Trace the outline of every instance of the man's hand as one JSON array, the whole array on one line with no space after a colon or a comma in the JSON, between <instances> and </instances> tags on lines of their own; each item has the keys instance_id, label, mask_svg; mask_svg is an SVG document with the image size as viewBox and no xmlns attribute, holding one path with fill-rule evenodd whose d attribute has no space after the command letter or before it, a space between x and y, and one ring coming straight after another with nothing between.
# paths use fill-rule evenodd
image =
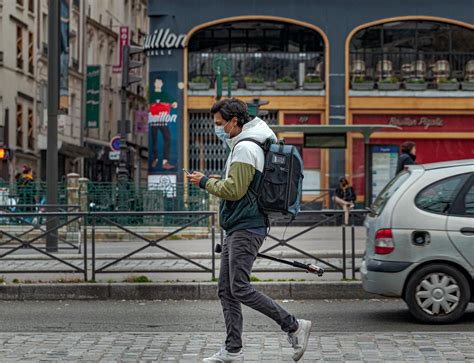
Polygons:
<instances>
[{"instance_id":1,"label":"man's hand","mask_svg":"<svg viewBox=\"0 0 474 363\"><path fill-rule=\"evenodd\" d=\"M204 176L204 174L200 172L195 171L189 176L188 177L190 181L193 185L199 186L199 184L201 180Z\"/></svg>"}]
</instances>

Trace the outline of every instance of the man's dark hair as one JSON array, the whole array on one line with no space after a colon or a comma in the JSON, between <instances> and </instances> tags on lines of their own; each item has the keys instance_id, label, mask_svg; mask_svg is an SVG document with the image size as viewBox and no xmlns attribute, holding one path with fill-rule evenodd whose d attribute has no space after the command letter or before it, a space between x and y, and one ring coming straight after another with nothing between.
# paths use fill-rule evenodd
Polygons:
<instances>
[{"instance_id":1,"label":"man's dark hair","mask_svg":"<svg viewBox=\"0 0 474 363\"><path fill-rule=\"evenodd\" d=\"M411 153L412 150L415 145L415 143L411 141L406 141L401 145L401 149L403 153Z\"/></svg>"},{"instance_id":2,"label":"man's dark hair","mask_svg":"<svg viewBox=\"0 0 474 363\"><path fill-rule=\"evenodd\" d=\"M239 127L241 127L248 122L249 122L250 118L247 107L246 103L236 98L231 98L227 99L224 99L217 102L212 106L211 110L212 116L218 112L219 112L224 120L229 121L233 118L237 117Z\"/></svg>"}]
</instances>

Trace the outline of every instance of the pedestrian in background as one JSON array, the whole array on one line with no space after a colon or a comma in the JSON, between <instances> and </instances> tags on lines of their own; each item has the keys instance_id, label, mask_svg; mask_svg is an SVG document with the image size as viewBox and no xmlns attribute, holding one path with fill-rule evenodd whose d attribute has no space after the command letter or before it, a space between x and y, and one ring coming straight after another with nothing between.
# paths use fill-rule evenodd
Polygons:
<instances>
[{"instance_id":1,"label":"pedestrian in background","mask_svg":"<svg viewBox=\"0 0 474 363\"><path fill-rule=\"evenodd\" d=\"M405 169L405 166L410 165L414 165L416 160L416 145L414 142L410 141L405 141L401 146L401 155L400 155L398 160L396 174L397 174Z\"/></svg>"},{"instance_id":2,"label":"pedestrian in background","mask_svg":"<svg viewBox=\"0 0 474 363\"><path fill-rule=\"evenodd\" d=\"M250 119L247 106L243 101L233 98L217 102L210 110L214 117L216 135L228 145L231 151L227 161L224 180L211 179L199 172L193 172L189 177L193 184L222 199L220 210L220 222L227 235L222 247L221 263L218 287L218 294L222 305L227 335L225 345L214 355L203 360L206 362L243 362L242 342L243 320L241 306L243 304L262 313L275 321L288 336L288 340L294 349L293 360L298 361L303 355L306 349L311 329L311 321L297 319L269 297L254 289L250 283L250 276L253 264L267 234L268 217L260 211L255 193L263 174L265 158L262 148L248 139L262 143L269 138L276 141L276 136L264 121L258 118Z\"/></svg>"},{"instance_id":3,"label":"pedestrian in background","mask_svg":"<svg viewBox=\"0 0 474 363\"><path fill-rule=\"evenodd\" d=\"M31 205L35 204L35 199L34 197L35 191L32 168L25 164L22 168L22 173L18 175L16 180L17 190L18 199L19 211L22 212L28 213L33 211L33 207L21 207L27 205ZM24 219L28 222L32 222L32 217L28 217Z\"/></svg>"},{"instance_id":4,"label":"pedestrian in background","mask_svg":"<svg viewBox=\"0 0 474 363\"><path fill-rule=\"evenodd\" d=\"M354 208L354 203L356 200L356 196L355 192L353 188L350 184L346 177L342 176L339 180L339 184L335 191L334 202L340 207L344 210L344 224L349 226L349 216L350 210Z\"/></svg>"}]
</instances>

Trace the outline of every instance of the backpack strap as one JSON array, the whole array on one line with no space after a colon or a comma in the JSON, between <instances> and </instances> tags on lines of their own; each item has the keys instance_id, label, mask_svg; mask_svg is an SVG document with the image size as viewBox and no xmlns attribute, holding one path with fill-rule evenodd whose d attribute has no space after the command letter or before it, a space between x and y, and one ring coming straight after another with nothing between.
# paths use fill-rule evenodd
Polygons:
<instances>
[{"instance_id":1,"label":"backpack strap","mask_svg":"<svg viewBox=\"0 0 474 363\"><path fill-rule=\"evenodd\" d=\"M234 148L241 142L245 141L249 141L254 143L258 145L264 152L265 153L270 149L270 145L274 144L274 142L271 138L267 138L263 143L259 142L256 140L252 138L245 138L243 139L238 141L234 146Z\"/></svg>"},{"instance_id":2,"label":"backpack strap","mask_svg":"<svg viewBox=\"0 0 474 363\"><path fill-rule=\"evenodd\" d=\"M256 140L252 138L245 138L243 139L238 141L234 146L234 148L240 143L244 141L248 141L252 142L256 144L264 150L262 151L266 151L264 143L261 143Z\"/></svg>"}]
</instances>

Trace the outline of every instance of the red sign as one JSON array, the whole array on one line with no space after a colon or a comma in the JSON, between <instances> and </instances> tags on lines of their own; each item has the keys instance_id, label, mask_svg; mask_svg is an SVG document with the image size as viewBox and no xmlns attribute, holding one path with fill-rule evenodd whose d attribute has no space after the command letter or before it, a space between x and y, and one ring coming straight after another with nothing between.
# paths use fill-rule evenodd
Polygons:
<instances>
[{"instance_id":1,"label":"red sign","mask_svg":"<svg viewBox=\"0 0 474 363\"><path fill-rule=\"evenodd\" d=\"M380 124L395 125L401 127L402 131L425 132L474 132L474 116L470 115L353 115L353 124ZM394 129L387 129L379 131L383 132L396 132L400 130Z\"/></svg>"},{"instance_id":2,"label":"red sign","mask_svg":"<svg viewBox=\"0 0 474 363\"><path fill-rule=\"evenodd\" d=\"M320 114L285 114L284 119L284 124L287 125L317 125L321 123L321 119Z\"/></svg>"},{"instance_id":3,"label":"red sign","mask_svg":"<svg viewBox=\"0 0 474 363\"><path fill-rule=\"evenodd\" d=\"M117 65L112 66L112 72L115 73L120 73L122 70L122 64L123 46L129 45L129 28L126 26L122 26L120 27L119 36L119 64Z\"/></svg>"}]
</instances>

